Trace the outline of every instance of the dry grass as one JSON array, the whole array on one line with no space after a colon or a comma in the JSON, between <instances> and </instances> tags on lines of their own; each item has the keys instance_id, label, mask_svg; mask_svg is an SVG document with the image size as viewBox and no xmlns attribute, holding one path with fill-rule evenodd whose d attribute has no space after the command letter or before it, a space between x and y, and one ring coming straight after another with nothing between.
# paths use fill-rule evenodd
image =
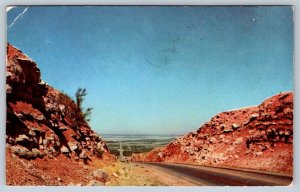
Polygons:
<instances>
[{"instance_id":1,"label":"dry grass","mask_svg":"<svg viewBox=\"0 0 300 192\"><path fill-rule=\"evenodd\" d=\"M111 175L111 180L105 185L112 186L187 186L194 185L186 181L182 180L161 170L155 169L151 166L146 165L142 164L130 163L124 163L119 161L114 164L112 164L101 168Z\"/></svg>"}]
</instances>

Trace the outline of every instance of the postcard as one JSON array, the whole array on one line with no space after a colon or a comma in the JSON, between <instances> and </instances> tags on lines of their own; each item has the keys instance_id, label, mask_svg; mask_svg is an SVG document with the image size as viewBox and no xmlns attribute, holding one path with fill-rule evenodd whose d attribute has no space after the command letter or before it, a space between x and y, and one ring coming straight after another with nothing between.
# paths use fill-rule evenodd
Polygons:
<instances>
[{"instance_id":1,"label":"postcard","mask_svg":"<svg viewBox=\"0 0 300 192\"><path fill-rule=\"evenodd\" d=\"M7 6L6 102L7 108L6 131L6 184L16 186L285 186L293 184L293 67L294 27L292 6L23 6Z\"/></svg>"}]
</instances>

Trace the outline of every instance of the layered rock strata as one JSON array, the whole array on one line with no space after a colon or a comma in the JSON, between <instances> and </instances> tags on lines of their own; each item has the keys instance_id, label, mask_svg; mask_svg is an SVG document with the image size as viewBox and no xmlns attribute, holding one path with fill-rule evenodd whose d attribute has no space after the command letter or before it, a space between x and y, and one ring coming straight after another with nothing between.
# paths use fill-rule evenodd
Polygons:
<instances>
[{"instance_id":1,"label":"layered rock strata","mask_svg":"<svg viewBox=\"0 0 300 192\"><path fill-rule=\"evenodd\" d=\"M6 78L7 108L7 117L6 136L7 150L13 154L21 158L30 159L42 158L46 156L53 159L59 155L64 155L69 158L79 161L88 162L94 156L99 157L110 156L109 151L106 145L103 141L100 135L93 131L84 119L79 119L75 117L77 108L75 102L68 96L50 86L41 79L41 73L36 63L12 45L8 44L7 49Z\"/></svg>"}]
</instances>

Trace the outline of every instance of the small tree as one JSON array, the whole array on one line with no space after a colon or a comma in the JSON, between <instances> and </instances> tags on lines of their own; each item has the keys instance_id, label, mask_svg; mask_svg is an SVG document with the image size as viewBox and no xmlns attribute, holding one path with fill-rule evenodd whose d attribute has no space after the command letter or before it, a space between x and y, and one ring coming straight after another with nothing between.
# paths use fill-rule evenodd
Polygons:
<instances>
[{"instance_id":1,"label":"small tree","mask_svg":"<svg viewBox=\"0 0 300 192\"><path fill-rule=\"evenodd\" d=\"M91 114L91 112L93 108L90 108L84 109L82 105L84 98L87 94L86 89L84 88L78 88L75 94L76 100L76 104L78 109L77 112L77 121L85 120L85 121L89 122L90 120L90 118L89 118Z\"/></svg>"}]
</instances>

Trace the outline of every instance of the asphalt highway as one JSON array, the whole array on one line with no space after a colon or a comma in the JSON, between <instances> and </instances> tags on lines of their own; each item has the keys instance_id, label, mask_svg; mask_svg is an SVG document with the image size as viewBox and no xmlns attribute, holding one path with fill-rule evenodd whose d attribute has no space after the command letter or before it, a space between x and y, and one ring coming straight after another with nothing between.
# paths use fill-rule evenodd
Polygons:
<instances>
[{"instance_id":1,"label":"asphalt highway","mask_svg":"<svg viewBox=\"0 0 300 192\"><path fill-rule=\"evenodd\" d=\"M292 180L292 176L281 174L266 172L252 170L238 169L219 168L213 167L207 167L195 165L176 164L168 163L142 163L154 168L163 170L170 174L174 175L178 177L189 181L196 185L213 186L285 186L291 184Z\"/></svg>"}]
</instances>

